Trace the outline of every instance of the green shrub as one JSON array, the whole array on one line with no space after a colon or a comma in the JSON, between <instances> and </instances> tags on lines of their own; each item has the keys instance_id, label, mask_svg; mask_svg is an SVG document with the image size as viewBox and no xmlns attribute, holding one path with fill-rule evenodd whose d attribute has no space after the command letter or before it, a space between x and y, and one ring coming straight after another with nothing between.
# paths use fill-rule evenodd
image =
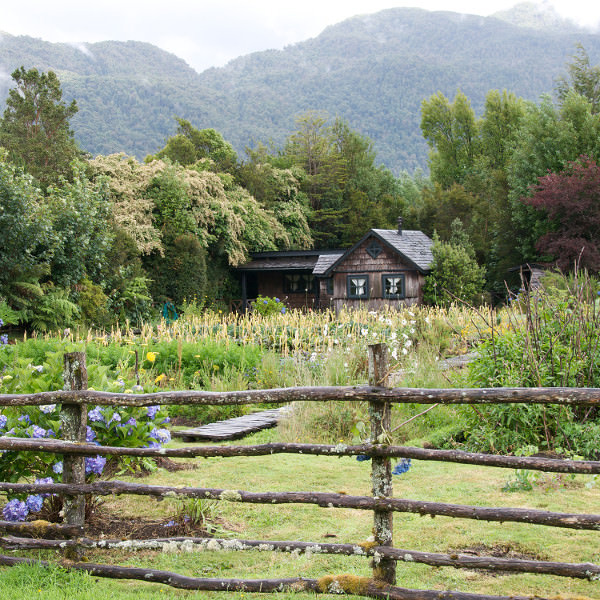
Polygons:
<instances>
[{"instance_id":1,"label":"green shrub","mask_svg":"<svg viewBox=\"0 0 600 600\"><path fill-rule=\"evenodd\" d=\"M597 299L597 284L583 272L570 278L562 277L559 285L529 294L524 292L510 302L516 306L510 314L511 327L479 344L477 357L470 367L469 383L475 387L600 387L600 359L599 344L600 316ZM588 457L598 457L598 435L600 424L600 413L597 408L548 405L513 404L466 408L469 424L467 443L478 450L501 452L512 452L527 445L537 446L542 449L558 449Z\"/></svg>"},{"instance_id":2,"label":"green shrub","mask_svg":"<svg viewBox=\"0 0 600 600\"><path fill-rule=\"evenodd\" d=\"M275 297L274 298L262 296L258 296L253 305L253 310L254 312L264 316L269 316L275 314L285 314L286 309L283 303L279 298Z\"/></svg>"}]
</instances>

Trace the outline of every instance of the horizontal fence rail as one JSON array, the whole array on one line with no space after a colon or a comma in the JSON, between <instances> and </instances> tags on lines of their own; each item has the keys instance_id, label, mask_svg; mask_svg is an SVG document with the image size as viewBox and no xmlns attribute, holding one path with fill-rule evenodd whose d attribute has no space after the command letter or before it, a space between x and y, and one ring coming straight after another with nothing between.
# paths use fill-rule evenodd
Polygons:
<instances>
[{"instance_id":1,"label":"horizontal fence rail","mask_svg":"<svg viewBox=\"0 0 600 600\"><path fill-rule=\"evenodd\" d=\"M0 395L0 406L20 406L31 405L38 406L59 403L75 404L84 406L92 404L107 406L196 405L216 405L283 404L299 401L376 401L394 404L414 403L429 404L437 403L448 404L507 404L516 403L589 406L600 406L600 388L493 388L445 389L385 388L374 386L324 386L320 387L299 387L226 392L192 391L161 392L142 394L113 393L88 390L77 391L62 390L29 394L10 394Z\"/></svg>"},{"instance_id":2,"label":"horizontal fence rail","mask_svg":"<svg viewBox=\"0 0 600 600\"><path fill-rule=\"evenodd\" d=\"M63 550L69 568L84 570L96 576L151 581L190 590L264 592L305 591L320 593L344 593L398 600L504 600L510 597L428 590L409 590L395 585L397 562L494 571L542 574L600 581L600 566L590 563L570 563L421 552L392 547L392 515L396 512L500 522L513 522L582 530L600 531L600 515L545 511L536 509L474 506L392 498L390 458L404 458L562 473L600 474L600 461L563 460L544 457L516 457L388 445L383 442L391 428L390 408L394 403L487 404L526 403L593 406L600 405L600 389L562 388L409 389L388 387L387 349L382 345L369 346L369 386L298 388L228 392L180 391L151 394L117 394L88 390L84 353L72 353L65 356L66 390L18 395L0 395L0 406L15 406L61 404L62 431L67 440L32 439L0 437L0 451L52 452L64 455L63 484L41 484L0 482L0 492L58 494L64 498L65 523L0 521L0 530L8 534L0 538L0 547L9 550ZM222 405L269 403L281 404L296 401L368 401L371 424L370 442L355 445L337 444L274 443L245 446L203 446L163 449L107 447L84 442L88 405L121 406L142 406L183 404ZM329 544L291 541L225 540L210 538L174 537L145 540L93 540L85 536L84 512L86 495L102 496L123 494L139 495L157 498L197 498L244 503L277 504L310 504L326 508L340 508L372 511L374 515L374 541L360 544ZM86 484L82 465L86 455L196 458L276 455L286 453L339 457L365 455L372 458L372 496L363 496L309 491L258 492L200 487L177 487L106 481ZM371 557L373 564L373 578L328 575L320 579L291 578L279 579L213 579L186 577L172 572L80 562L85 549L187 551L248 550L304 554L330 554ZM25 558L0 555L0 566L31 562ZM510 596L511 600L526 600L519 596Z\"/></svg>"},{"instance_id":3,"label":"horizontal fence rail","mask_svg":"<svg viewBox=\"0 0 600 600\"><path fill-rule=\"evenodd\" d=\"M114 455L118 456L161 457L175 458L261 456L280 454L295 454L333 456L385 456L395 458L405 458L517 469L523 469L562 473L585 474L600 474L600 461L592 461L497 455L450 450L439 450L400 446L385 446L369 444L351 445L339 444L335 445L291 443L271 443L243 446L202 446L183 448L127 448L116 446L102 446L49 439L10 438L0 437L0 450L52 452L50 453L68 453L79 456Z\"/></svg>"}]
</instances>

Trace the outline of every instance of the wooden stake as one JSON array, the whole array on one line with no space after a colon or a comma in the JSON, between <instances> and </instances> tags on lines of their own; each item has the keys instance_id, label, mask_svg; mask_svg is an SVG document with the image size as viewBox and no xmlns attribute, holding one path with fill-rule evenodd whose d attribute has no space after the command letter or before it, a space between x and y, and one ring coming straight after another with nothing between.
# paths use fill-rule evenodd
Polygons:
<instances>
[{"instance_id":1,"label":"wooden stake","mask_svg":"<svg viewBox=\"0 0 600 600\"><path fill-rule=\"evenodd\" d=\"M371 443L389 445L389 440L385 438L391 427L391 407L389 402L375 401L369 401L369 415L371 423ZM369 385L380 387L388 387L389 366L387 348L386 344L375 344L368 347ZM392 483L391 462L389 458L372 456L372 493L375 498L391 498L393 494ZM375 543L380 546L393 547L393 511L375 509L373 533ZM388 557L373 561L373 578L392 585L396 584L396 562Z\"/></svg>"},{"instance_id":2,"label":"wooden stake","mask_svg":"<svg viewBox=\"0 0 600 600\"><path fill-rule=\"evenodd\" d=\"M87 405L83 404L62 404L60 418L63 439L74 442L86 443ZM86 364L86 357L84 352L65 353L64 360L64 371L63 376L65 384L64 388L71 391L87 389L88 383ZM65 495L63 501L63 519L65 524L74 526L83 527L85 520L85 495ZM85 456L64 455L62 481L66 484L85 484ZM65 548L65 557L74 560L80 560L82 551L77 547Z\"/></svg>"}]
</instances>

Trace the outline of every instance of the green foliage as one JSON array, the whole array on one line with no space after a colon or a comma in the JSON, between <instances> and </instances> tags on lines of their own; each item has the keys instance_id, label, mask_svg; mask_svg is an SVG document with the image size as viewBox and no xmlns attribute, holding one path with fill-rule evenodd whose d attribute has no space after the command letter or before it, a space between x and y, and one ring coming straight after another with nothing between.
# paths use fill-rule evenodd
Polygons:
<instances>
[{"instance_id":1,"label":"green foliage","mask_svg":"<svg viewBox=\"0 0 600 600\"><path fill-rule=\"evenodd\" d=\"M99 178L94 184L89 182L83 172L83 165L73 165L73 183L62 179L58 185L50 188L45 199L46 208L52 216L52 242L53 248L50 277L55 285L67 288L78 283L87 276L98 282L105 268L107 256L114 235L112 225L112 211L104 179Z\"/></svg>"},{"instance_id":2,"label":"green foliage","mask_svg":"<svg viewBox=\"0 0 600 600\"><path fill-rule=\"evenodd\" d=\"M423 101L421 112L421 127L424 137L432 149L430 156L430 167L433 180L439 183L444 187L448 187L454 183L460 184L471 171L478 151L478 128L473 110L466 96L459 89L452 103L440 92Z\"/></svg>"},{"instance_id":3,"label":"green foliage","mask_svg":"<svg viewBox=\"0 0 600 600\"><path fill-rule=\"evenodd\" d=\"M253 311L261 315L266 316L276 314L285 314L286 310L285 306L279 298L275 298L260 296L258 296L253 305Z\"/></svg>"},{"instance_id":4,"label":"green foliage","mask_svg":"<svg viewBox=\"0 0 600 600\"><path fill-rule=\"evenodd\" d=\"M237 156L231 144L225 141L222 135L213 128L197 130L189 121L177 117L178 126L176 135L167 139L166 146L155 155L158 160L166 158L183 166L190 166L200 162L208 165L208 169L217 172L230 172L237 166Z\"/></svg>"},{"instance_id":5,"label":"green foliage","mask_svg":"<svg viewBox=\"0 0 600 600\"><path fill-rule=\"evenodd\" d=\"M24 174L21 170L7 162L5 153L0 153L0 293L10 301L12 295L19 295L18 284L22 281L35 287L39 280L34 273L39 263L49 263L48 249L51 235L51 216L46 209L40 192L29 175ZM31 289L31 294L36 296L37 290ZM27 295L24 289L22 295Z\"/></svg>"},{"instance_id":6,"label":"green foliage","mask_svg":"<svg viewBox=\"0 0 600 600\"><path fill-rule=\"evenodd\" d=\"M479 345L477 357L470 367L470 384L477 387L598 387L600 383L600 362L597 350L597 333L600 322L597 304L597 283L584 274L578 274L570 279L563 278L560 289L543 289L513 300L515 307L510 328L502 331ZM533 445L545 449L563 448L570 452L588 457L596 457L600 425L596 409L521 404L478 407L477 412L469 410L468 445L482 450L510 452L527 445Z\"/></svg>"},{"instance_id":7,"label":"green foliage","mask_svg":"<svg viewBox=\"0 0 600 600\"><path fill-rule=\"evenodd\" d=\"M460 239L459 231L465 235L459 220L453 224L456 226L455 237L448 242L443 242L438 238L434 238L434 243L432 248L433 260L430 273L426 278L424 289L424 299L428 304L448 307L454 302L461 300L471 304L481 304L484 281L484 271L476 262L473 249L469 242Z\"/></svg>"},{"instance_id":8,"label":"green foliage","mask_svg":"<svg viewBox=\"0 0 600 600\"><path fill-rule=\"evenodd\" d=\"M0 123L0 145L8 149L12 161L21 165L45 187L58 181L60 176L68 174L70 163L80 154L69 124L70 119L78 112L77 103L73 100L68 106L62 99L62 92L58 78L53 71L40 72L35 68L27 70L22 66L11 74L17 87L10 90L6 102L7 107Z\"/></svg>"}]
</instances>

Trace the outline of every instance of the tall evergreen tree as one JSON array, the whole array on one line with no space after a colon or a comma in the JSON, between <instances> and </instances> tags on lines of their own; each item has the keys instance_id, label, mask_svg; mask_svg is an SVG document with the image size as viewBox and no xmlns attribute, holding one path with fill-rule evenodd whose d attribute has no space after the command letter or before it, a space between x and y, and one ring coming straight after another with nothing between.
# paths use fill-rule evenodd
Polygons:
<instances>
[{"instance_id":1,"label":"tall evergreen tree","mask_svg":"<svg viewBox=\"0 0 600 600\"><path fill-rule=\"evenodd\" d=\"M54 71L40 72L34 68L27 70L21 66L11 74L16 86L9 93L6 103L6 109L0 124L0 145L8 150L10 160L22 166L45 187L58 181L61 175L67 177L70 173L70 164L80 153L69 123L78 110L75 100L68 104L63 101L60 83Z\"/></svg>"}]
</instances>

